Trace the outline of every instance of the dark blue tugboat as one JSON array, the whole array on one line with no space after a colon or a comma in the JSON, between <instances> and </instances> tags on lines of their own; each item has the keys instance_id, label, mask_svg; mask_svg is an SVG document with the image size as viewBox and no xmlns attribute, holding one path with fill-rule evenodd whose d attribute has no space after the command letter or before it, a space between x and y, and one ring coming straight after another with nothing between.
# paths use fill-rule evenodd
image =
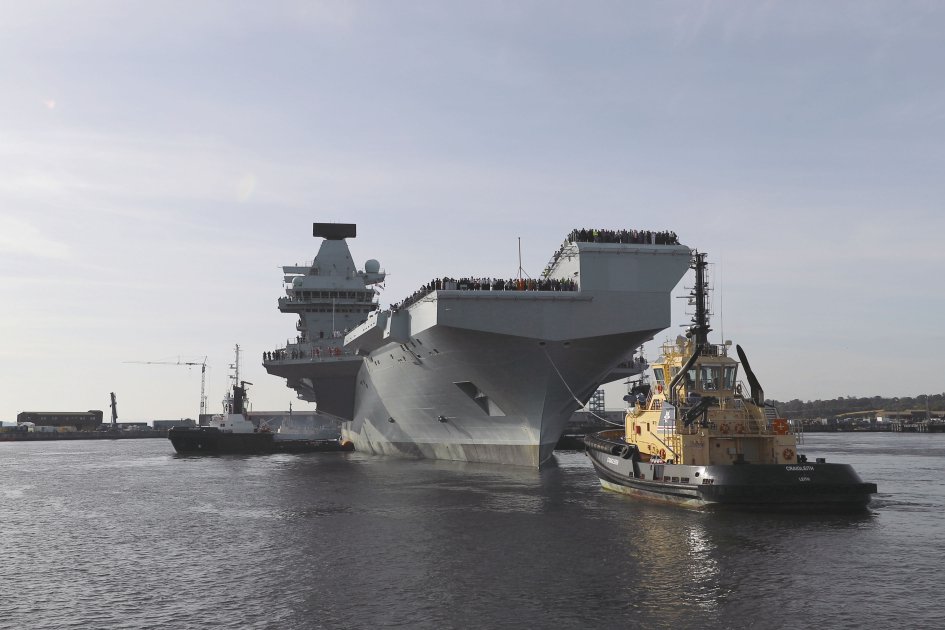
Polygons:
<instances>
[{"instance_id":1,"label":"dark blue tugboat","mask_svg":"<svg viewBox=\"0 0 945 630\"><path fill-rule=\"evenodd\" d=\"M246 415L247 403L246 386L252 384L245 381L239 381L239 346L237 346L237 359L232 392L224 399L224 414L213 416L208 426L192 427L181 426L169 428L168 437L178 454L251 454L298 453L353 450L353 443L336 439L309 439L298 434L284 434L256 426Z\"/></svg>"}]
</instances>

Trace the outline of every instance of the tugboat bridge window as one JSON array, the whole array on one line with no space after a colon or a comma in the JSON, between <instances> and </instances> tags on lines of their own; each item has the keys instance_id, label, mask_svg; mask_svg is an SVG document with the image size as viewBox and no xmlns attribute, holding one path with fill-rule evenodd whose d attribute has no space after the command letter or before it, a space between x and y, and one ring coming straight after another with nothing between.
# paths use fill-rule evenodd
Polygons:
<instances>
[{"instance_id":1,"label":"tugboat bridge window","mask_svg":"<svg viewBox=\"0 0 945 630\"><path fill-rule=\"evenodd\" d=\"M723 388L727 390L733 390L735 386L736 376L737 370L737 366L733 365L724 366Z\"/></svg>"},{"instance_id":2,"label":"tugboat bridge window","mask_svg":"<svg viewBox=\"0 0 945 630\"><path fill-rule=\"evenodd\" d=\"M702 365L700 378L701 380L701 386L703 390L715 390L719 389L722 369L720 365Z\"/></svg>"},{"instance_id":3,"label":"tugboat bridge window","mask_svg":"<svg viewBox=\"0 0 945 630\"><path fill-rule=\"evenodd\" d=\"M658 384L662 385L665 383L664 378L664 373L663 368L654 368L653 371L656 380Z\"/></svg>"}]
</instances>

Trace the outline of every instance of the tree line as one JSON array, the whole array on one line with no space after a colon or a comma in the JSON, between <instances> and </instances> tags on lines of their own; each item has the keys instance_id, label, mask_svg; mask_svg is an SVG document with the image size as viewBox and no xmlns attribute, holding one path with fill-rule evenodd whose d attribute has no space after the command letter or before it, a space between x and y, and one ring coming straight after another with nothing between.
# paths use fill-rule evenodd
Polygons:
<instances>
[{"instance_id":1,"label":"tree line","mask_svg":"<svg viewBox=\"0 0 945 630\"><path fill-rule=\"evenodd\" d=\"M932 412L940 412L945 410L945 393L927 395L921 395L914 397L857 397L849 396L826 400L804 401L797 399L785 402L771 400L767 401L773 403L781 414L787 417L804 419L827 418L855 412L879 410L894 411L925 410L927 405Z\"/></svg>"}]
</instances>

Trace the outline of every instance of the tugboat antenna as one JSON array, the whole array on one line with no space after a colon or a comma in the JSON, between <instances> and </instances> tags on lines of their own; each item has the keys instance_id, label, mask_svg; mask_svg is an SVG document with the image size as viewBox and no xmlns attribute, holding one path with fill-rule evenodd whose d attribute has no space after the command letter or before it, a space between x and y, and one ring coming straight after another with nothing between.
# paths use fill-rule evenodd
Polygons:
<instances>
[{"instance_id":1,"label":"tugboat antenna","mask_svg":"<svg viewBox=\"0 0 945 630\"><path fill-rule=\"evenodd\" d=\"M720 333L723 344L725 343L724 328L724 306L723 302L724 292L722 289L722 259L720 254L715 277L717 281L716 289L719 300L719 311L718 309L720 328Z\"/></svg>"}]
</instances>

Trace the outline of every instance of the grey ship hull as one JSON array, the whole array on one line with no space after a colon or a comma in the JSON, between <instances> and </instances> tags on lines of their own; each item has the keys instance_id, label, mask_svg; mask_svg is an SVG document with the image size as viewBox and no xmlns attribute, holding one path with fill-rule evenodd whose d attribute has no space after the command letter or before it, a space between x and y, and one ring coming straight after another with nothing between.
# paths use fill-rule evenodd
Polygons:
<instances>
[{"instance_id":1,"label":"grey ship hull","mask_svg":"<svg viewBox=\"0 0 945 630\"><path fill-rule=\"evenodd\" d=\"M342 437L366 453L538 467L549 460L571 414L585 404L600 385L628 375L621 366L639 346L670 325L670 293L689 266L690 249L681 245L610 243L564 243L542 276L568 285L566 290L435 290L398 309L373 310L341 338L321 338L327 318L335 324L336 299L363 295L364 287L383 278L374 261L372 271L356 272L345 245L329 235L311 267L285 267L288 298L280 299L280 311L299 313L302 338L263 360L268 372L283 377L302 399L317 402L319 412L343 419ZM342 288L347 294L324 293Z\"/></svg>"},{"instance_id":2,"label":"grey ship hull","mask_svg":"<svg viewBox=\"0 0 945 630\"><path fill-rule=\"evenodd\" d=\"M354 443L357 450L377 454L529 466L537 467L548 460L572 413L581 407L596 389L610 367L622 361L628 347L636 347L650 337L651 331L606 336L571 342L569 346L530 338L495 334L439 326L423 335L422 345L407 345L409 352L398 346L370 355L360 373L354 422L343 424L343 434Z\"/></svg>"},{"instance_id":3,"label":"grey ship hull","mask_svg":"<svg viewBox=\"0 0 945 630\"><path fill-rule=\"evenodd\" d=\"M583 406L601 384L613 380L612 371L636 348L669 325L671 291L688 266L689 250L683 247L594 246L612 258L597 289L590 273L585 273L585 288L577 292L436 291L404 311L377 313L347 337L344 345L366 358L357 378L351 421L343 424L342 433L360 452L537 467L549 460L571 414ZM629 268L637 267L638 274L627 273ZM648 256L639 259L642 248Z\"/></svg>"}]
</instances>

